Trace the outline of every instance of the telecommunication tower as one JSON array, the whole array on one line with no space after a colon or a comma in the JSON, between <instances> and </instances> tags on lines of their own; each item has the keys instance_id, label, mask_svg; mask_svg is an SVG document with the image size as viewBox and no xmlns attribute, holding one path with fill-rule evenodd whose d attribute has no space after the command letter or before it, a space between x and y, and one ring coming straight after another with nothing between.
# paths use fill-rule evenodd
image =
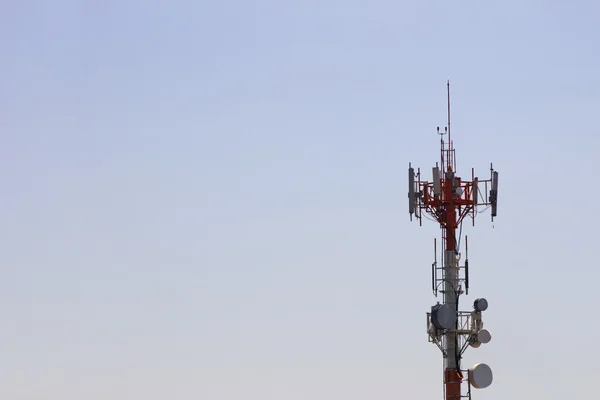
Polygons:
<instances>
[{"instance_id":1,"label":"telecommunication tower","mask_svg":"<svg viewBox=\"0 0 600 400\"><path fill-rule=\"evenodd\" d=\"M438 263L436 238L434 241L434 261L431 267L431 286L435 296L443 294L443 302L432 306L427 315L427 332L429 342L436 344L442 352L444 361L444 399L449 400L471 399L471 388L486 389L492 382L492 370L484 363L477 364L466 370L461 367L462 356L468 347L476 348L491 341L491 333L483 328L482 313L488 306L487 300L483 298L474 299L473 311L459 311L459 302L462 295L468 295L469 281L468 242L466 235L464 241L465 257L462 266L460 250L463 220L468 216L472 219L473 226L478 213L490 208L492 222L497 213L498 185L498 174L490 164L490 178L486 180L478 179L473 170L471 181L465 181L456 175L456 154L450 134L450 85L448 81L447 86L447 125L442 133L438 127L437 132L441 137L441 159L432 170L432 181L422 181L420 169L415 170L409 162L409 210L411 222L414 216L421 226L423 216L440 224L442 247L440 265Z\"/></svg>"}]
</instances>

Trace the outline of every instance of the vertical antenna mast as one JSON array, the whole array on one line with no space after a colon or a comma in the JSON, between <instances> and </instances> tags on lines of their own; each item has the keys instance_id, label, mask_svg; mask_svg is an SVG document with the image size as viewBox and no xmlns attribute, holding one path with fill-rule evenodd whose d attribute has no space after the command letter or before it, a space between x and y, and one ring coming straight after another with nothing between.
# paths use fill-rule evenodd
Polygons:
<instances>
[{"instance_id":1,"label":"vertical antenna mast","mask_svg":"<svg viewBox=\"0 0 600 400\"><path fill-rule=\"evenodd\" d=\"M453 149L453 144L451 138L451 133L450 123L451 125L450 116L451 115L450 108L450 84L448 79L447 84L447 123L448 145L448 169L453 167L452 162L454 157L452 153Z\"/></svg>"},{"instance_id":2,"label":"vertical antenna mast","mask_svg":"<svg viewBox=\"0 0 600 400\"><path fill-rule=\"evenodd\" d=\"M448 79L447 84L447 124L448 140L449 144L451 143L450 128L450 117L451 113L450 108L450 84Z\"/></svg>"},{"instance_id":3,"label":"vertical antenna mast","mask_svg":"<svg viewBox=\"0 0 600 400\"><path fill-rule=\"evenodd\" d=\"M442 243L443 247L441 266L438 266L434 240L434 262L432 266L432 288L435 296L443 294L443 304L437 303L427 314L427 330L429 341L437 345L442 352L444 360L444 395L446 400L459 400L463 398L471 399L471 387L484 388L492 383L492 372L486 364L478 364L467 370L461 368L462 355L468 347L477 347L491 340L490 332L484 329L480 314L487 309L487 301L482 298L474 300L473 311L459 311L459 298L469 290L469 270L468 255L461 266L460 240L463 219L468 215L475 219L478 206L492 206L492 219L497 215L498 173L491 168L490 180L480 180L472 172L472 181L465 181L456 175L456 156L450 134L450 84L447 80L447 126L442 134L437 127L437 131L441 136L441 165L433 167L433 181L421 181L420 168L415 175L415 169L409 166L409 211L411 218L414 214L421 225L423 213L427 213L438 222L442 231ZM445 147L443 136L447 134L448 143ZM466 395L461 389L466 384ZM483 186L485 192L480 195L480 190Z\"/></svg>"}]
</instances>

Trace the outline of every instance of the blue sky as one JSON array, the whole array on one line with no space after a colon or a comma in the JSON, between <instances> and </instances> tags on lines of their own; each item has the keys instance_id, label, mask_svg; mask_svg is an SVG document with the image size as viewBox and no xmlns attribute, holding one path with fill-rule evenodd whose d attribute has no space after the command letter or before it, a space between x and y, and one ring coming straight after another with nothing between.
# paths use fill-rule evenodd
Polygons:
<instances>
[{"instance_id":1,"label":"blue sky","mask_svg":"<svg viewBox=\"0 0 600 400\"><path fill-rule=\"evenodd\" d=\"M425 313L435 300L429 289L432 242L440 230L430 222L421 228L408 220L406 169L410 162L428 172L439 157L435 127L445 125L445 82L451 79L454 138L460 174L469 178L471 166L487 177L490 161L500 173L499 216L492 226L486 214L467 230L472 280L470 300L485 295L491 303L484 320L494 339L489 344L467 352L464 365L485 362L495 370L491 388L474 393L474 399L493 400L515 396L556 399L584 397L594 392L596 361L600 352L592 343L600 324L593 318L597 297L596 239L598 221L592 201L600 195L594 176L600 142L595 114L600 105L599 6L592 1L414 2L381 0L229 1L60 1L1 2L0 11L1 88L0 95L0 166L2 215L0 265L0 396L16 400L185 399L228 400L441 398L441 353L425 338Z\"/></svg>"}]
</instances>

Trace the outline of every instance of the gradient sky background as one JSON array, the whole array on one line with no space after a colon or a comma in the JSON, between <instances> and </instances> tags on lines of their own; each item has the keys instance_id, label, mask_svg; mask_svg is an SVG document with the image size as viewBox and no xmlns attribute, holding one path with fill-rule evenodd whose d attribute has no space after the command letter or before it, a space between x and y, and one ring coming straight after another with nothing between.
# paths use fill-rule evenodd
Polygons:
<instances>
[{"instance_id":1,"label":"gradient sky background","mask_svg":"<svg viewBox=\"0 0 600 400\"><path fill-rule=\"evenodd\" d=\"M3 1L0 6L1 89L0 94L1 154L0 397L12 400L172 400L441 399L441 352L425 336L425 313L435 300L429 288L433 238L440 234L436 225L408 222L406 171L409 161L428 172L439 156L435 127L445 125L445 82L452 80L453 131L460 174L469 178L471 167L487 178L491 161L500 173L499 216L493 226L484 214L469 233L472 291L466 309L477 295L491 302L484 321L494 337L490 344L466 352L465 366L484 361L494 369L494 385L473 395L476 400L592 398L597 391L598 329L598 214L594 207L600 193L595 172L599 159L600 55L599 6L593 1L426 2L390 0L134 1Z\"/></svg>"}]
</instances>

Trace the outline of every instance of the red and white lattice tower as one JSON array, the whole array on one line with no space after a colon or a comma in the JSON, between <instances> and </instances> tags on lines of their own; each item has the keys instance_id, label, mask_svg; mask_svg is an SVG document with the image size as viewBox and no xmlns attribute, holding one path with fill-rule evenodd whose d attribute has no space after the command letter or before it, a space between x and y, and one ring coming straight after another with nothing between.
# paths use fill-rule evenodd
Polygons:
<instances>
[{"instance_id":1,"label":"red and white lattice tower","mask_svg":"<svg viewBox=\"0 0 600 400\"><path fill-rule=\"evenodd\" d=\"M498 174L491 165L490 179L484 180L476 178L473 169L471 181L466 181L457 176L455 151L450 134L450 86L448 81L447 88L448 114L447 125L442 133L438 126L437 131L441 138L441 159L432 170L432 181L422 181L420 169L415 170L409 165L409 211L411 219L414 215L421 225L423 216L427 216L439 223L442 233L441 264L438 264L436 240L434 238L434 260L431 273L432 289L435 296L442 295L444 301L433 306L427 314L427 332L429 341L436 344L442 352L444 360L444 399L449 400L459 400L463 398L471 399L471 387L480 388L488 387L492 381L492 370L485 364L477 364L466 370L461 368L462 355L468 347L476 348L492 339L489 331L483 329L482 314L487 308L487 300L478 297L474 302L472 311L459 311L459 301L463 295L468 295L469 287L468 243L466 235L464 240L465 258L461 265L460 245L463 221L467 216L471 217L474 225L476 217L481 208L491 208L492 221L497 214Z\"/></svg>"}]
</instances>

